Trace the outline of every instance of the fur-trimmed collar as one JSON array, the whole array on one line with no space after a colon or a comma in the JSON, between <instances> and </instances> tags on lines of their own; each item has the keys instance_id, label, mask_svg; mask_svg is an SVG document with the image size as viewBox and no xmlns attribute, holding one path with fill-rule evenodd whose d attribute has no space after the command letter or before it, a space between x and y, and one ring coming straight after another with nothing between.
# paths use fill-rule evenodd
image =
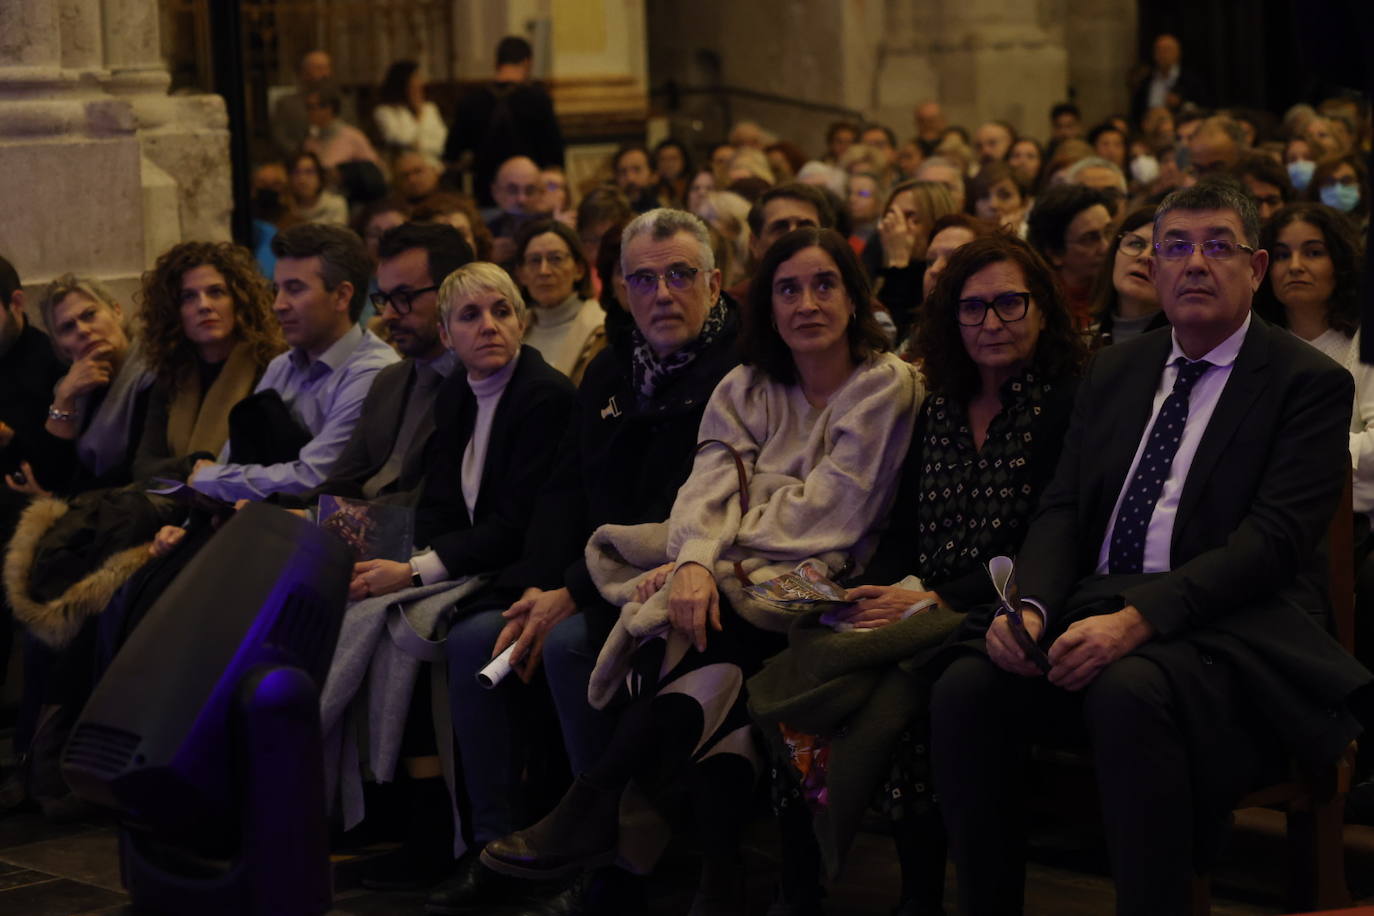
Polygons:
<instances>
[{"instance_id":1,"label":"fur-trimmed collar","mask_svg":"<svg viewBox=\"0 0 1374 916\"><path fill-rule=\"evenodd\" d=\"M4 557L3 584L15 617L47 645L59 649L71 642L87 619L102 612L120 586L149 559L149 544L138 545L113 554L98 568L66 590L62 595L47 602L37 602L30 597L29 576L39 543L49 528L70 510L68 504L60 499L44 497L34 500L22 515Z\"/></svg>"}]
</instances>

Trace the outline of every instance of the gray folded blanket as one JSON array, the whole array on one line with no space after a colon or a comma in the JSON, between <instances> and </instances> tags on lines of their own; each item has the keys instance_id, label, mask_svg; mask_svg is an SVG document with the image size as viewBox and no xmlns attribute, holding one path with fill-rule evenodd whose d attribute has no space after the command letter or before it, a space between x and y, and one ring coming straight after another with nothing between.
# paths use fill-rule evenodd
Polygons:
<instances>
[{"instance_id":1,"label":"gray folded blanket","mask_svg":"<svg viewBox=\"0 0 1374 916\"><path fill-rule=\"evenodd\" d=\"M433 666L434 722L440 738L438 744L451 799L454 799L451 729L448 709L442 633L447 609L479 590L489 577L472 576L360 600L347 607L330 669L321 694L321 723L324 739L327 798L332 805L338 797L342 804L345 830L357 825L364 817L363 782L365 774L379 783L394 779L400 746L420 664L428 660ZM455 829L455 856L463 851L461 830ZM454 804L455 828L458 815Z\"/></svg>"}]
</instances>

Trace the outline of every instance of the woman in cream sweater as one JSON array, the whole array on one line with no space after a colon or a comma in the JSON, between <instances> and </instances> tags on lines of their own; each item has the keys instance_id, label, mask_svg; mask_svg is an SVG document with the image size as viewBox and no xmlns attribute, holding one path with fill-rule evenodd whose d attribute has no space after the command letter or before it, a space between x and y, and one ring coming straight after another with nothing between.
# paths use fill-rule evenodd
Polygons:
<instances>
[{"instance_id":1,"label":"woman in cream sweater","mask_svg":"<svg viewBox=\"0 0 1374 916\"><path fill-rule=\"evenodd\" d=\"M600 762L581 775L553 813L533 827L488 844L482 859L490 868L527 877L554 877L614 858L619 838L617 815L622 791L632 778L651 789L676 781L689 787L705 857L695 912L743 913L744 875L738 840L759 767L742 688L744 680L783 645L784 619L771 620L722 593L739 595L734 563L779 569L813 557L835 578L870 555L875 527L886 515L919 402L919 384L912 368L884 351L886 340L873 318L869 287L852 249L836 232L804 227L780 239L764 256L744 316L743 364L724 377L706 406L693 471L679 493L665 528L666 563L643 574L632 600L625 601L621 621L657 608L664 621L652 637L627 641L619 624L602 652L598 673L623 644L629 655L631 700ZM670 262L661 276L642 270L625 276L633 300L652 300L667 313L683 274L699 271ZM593 674L593 697L605 680Z\"/></svg>"}]
</instances>

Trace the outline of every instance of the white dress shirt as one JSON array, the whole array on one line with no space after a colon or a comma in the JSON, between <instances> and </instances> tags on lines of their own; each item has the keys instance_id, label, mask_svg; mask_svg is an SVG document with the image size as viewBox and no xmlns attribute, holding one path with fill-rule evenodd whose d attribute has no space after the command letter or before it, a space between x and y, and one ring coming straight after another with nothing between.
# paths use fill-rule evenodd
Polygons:
<instances>
[{"instance_id":1,"label":"white dress shirt","mask_svg":"<svg viewBox=\"0 0 1374 916\"><path fill-rule=\"evenodd\" d=\"M1188 414L1176 453L1147 526L1142 571L1146 573L1168 572L1171 568L1170 555L1177 508L1192 461L1231 373L1252 319L1248 314L1242 326L1202 358L1212 363L1190 392ZM1175 334L1172 346L1155 395L1151 416L1143 431L1130 468L1124 480L1102 540L1096 572L1103 575L1110 572L1108 558L1112 533L1124 498L1136 471L1156 418L1174 386L1179 371L1174 362L1180 358L1186 359Z\"/></svg>"}]
</instances>

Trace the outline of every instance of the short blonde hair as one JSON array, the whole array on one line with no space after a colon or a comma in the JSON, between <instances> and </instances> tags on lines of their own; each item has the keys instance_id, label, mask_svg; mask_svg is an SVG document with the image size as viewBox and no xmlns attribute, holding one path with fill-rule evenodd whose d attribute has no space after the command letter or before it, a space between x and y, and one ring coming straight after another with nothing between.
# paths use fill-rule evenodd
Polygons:
<instances>
[{"instance_id":1,"label":"short blonde hair","mask_svg":"<svg viewBox=\"0 0 1374 916\"><path fill-rule=\"evenodd\" d=\"M56 348L55 309L66 297L75 292L112 311L117 311L119 307L118 299L101 283L93 278L81 277L68 273L55 278L47 287L39 303L39 312L46 329ZM128 319L125 315L122 324Z\"/></svg>"},{"instance_id":2,"label":"short blonde hair","mask_svg":"<svg viewBox=\"0 0 1374 916\"><path fill-rule=\"evenodd\" d=\"M528 309L517 285L504 269L493 263L475 260L453 271L442 283L438 293L439 320L442 325L447 326L451 314L460 302L480 292L494 292L503 297L512 308L522 325L526 323Z\"/></svg>"},{"instance_id":3,"label":"short blonde hair","mask_svg":"<svg viewBox=\"0 0 1374 916\"><path fill-rule=\"evenodd\" d=\"M744 170L753 176L762 179L772 185L776 179L772 168L769 164L766 155L762 150L751 147L745 147L736 151L727 168L727 174L737 169Z\"/></svg>"}]
</instances>

